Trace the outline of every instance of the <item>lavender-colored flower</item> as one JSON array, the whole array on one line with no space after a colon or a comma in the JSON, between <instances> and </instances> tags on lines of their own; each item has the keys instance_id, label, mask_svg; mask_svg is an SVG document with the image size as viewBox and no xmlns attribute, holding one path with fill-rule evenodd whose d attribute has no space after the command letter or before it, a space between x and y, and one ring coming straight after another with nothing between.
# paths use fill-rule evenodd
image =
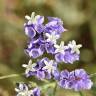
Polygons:
<instances>
[{"instance_id":1,"label":"lavender-colored flower","mask_svg":"<svg viewBox=\"0 0 96 96\"><path fill-rule=\"evenodd\" d=\"M49 42L50 43L45 43L45 49L47 53L55 54L55 49L54 44L53 44Z\"/></svg>"},{"instance_id":2,"label":"lavender-colored flower","mask_svg":"<svg viewBox=\"0 0 96 96\"><path fill-rule=\"evenodd\" d=\"M63 59L65 63L69 63L74 64L72 63L79 60L79 55L75 53L71 53L70 50L66 50L68 51L65 51L64 58L65 59Z\"/></svg>"},{"instance_id":3,"label":"lavender-colored flower","mask_svg":"<svg viewBox=\"0 0 96 96\"><path fill-rule=\"evenodd\" d=\"M43 78L51 79L51 75L54 75L54 71L58 70L57 69L57 64L54 60L50 60L47 58L43 58L42 60L38 61L39 67L39 71L38 69L37 73L38 71L37 77L38 75L41 80L43 75ZM38 74L41 74L41 76L39 75Z\"/></svg>"},{"instance_id":4,"label":"lavender-colored flower","mask_svg":"<svg viewBox=\"0 0 96 96\"><path fill-rule=\"evenodd\" d=\"M60 63L60 62L64 62L64 54L62 53L57 53L55 56L55 60Z\"/></svg>"},{"instance_id":5,"label":"lavender-colored flower","mask_svg":"<svg viewBox=\"0 0 96 96\"><path fill-rule=\"evenodd\" d=\"M28 37L32 38L35 37L36 33L36 29L35 31L34 26L33 24L29 25L25 24L24 28L25 26L25 33Z\"/></svg>"},{"instance_id":6,"label":"lavender-colored flower","mask_svg":"<svg viewBox=\"0 0 96 96\"><path fill-rule=\"evenodd\" d=\"M56 17L50 17L49 15L48 20L49 22L54 21L59 22L57 23L63 24L63 22L60 18Z\"/></svg>"},{"instance_id":7,"label":"lavender-colored flower","mask_svg":"<svg viewBox=\"0 0 96 96\"><path fill-rule=\"evenodd\" d=\"M39 34L43 32L44 31L44 27L43 23L44 21L44 17L39 15L35 16L35 12L32 12L31 17L29 16L25 16L25 17L28 21L28 22L24 24L25 30L25 34L31 38L35 37L37 33Z\"/></svg>"},{"instance_id":8,"label":"lavender-colored flower","mask_svg":"<svg viewBox=\"0 0 96 96\"><path fill-rule=\"evenodd\" d=\"M39 48L40 49L36 48L35 48L31 49L31 51L29 52L29 56L35 58L36 58L42 55L43 53L43 51Z\"/></svg>"},{"instance_id":9,"label":"lavender-colored flower","mask_svg":"<svg viewBox=\"0 0 96 96\"><path fill-rule=\"evenodd\" d=\"M57 62L61 62L73 64L73 62L77 61L78 59L79 61L79 55L75 53L71 53L70 50L66 50L64 54L63 53L59 53L55 55L55 58Z\"/></svg>"},{"instance_id":10,"label":"lavender-colored flower","mask_svg":"<svg viewBox=\"0 0 96 96\"><path fill-rule=\"evenodd\" d=\"M72 89L74 89L76 91L84 90L91 89L91 88L93 84L93 83L90 79L89 75L86 73L84 69L77 69L74 71L70 72L70 80L71 78L70 82Z\"/></svg>"},{"instance_id":11,"label":"lavender-colored flower","mask_svg":"<svg viewBox=\"0 0 96 96\"><path fill-rule=\"evenodd\" d=\"M58 69L54 71L53 74L55 80L60 80L60 73Z\"/></svg>"},{"instance_id":12,"label":"lavender-colored flower","mask_svg":"<svg viewBox=\"0 0 96 96\"><path fill-rule=\"evenodd\" d=\"M69 86L69 84L70 80L69 82L70 78L70 72L69 72L66 70L62 71L61 70L60 76L60 80L59 78L58 84L59 86L66 89L70 89Z\"/></svg>"},{"instance_id":13,"label":"lavender-colored flower","mask_svg":"<svg viewBox=\"0 0 96 96\"><path fill-rule=\"evenodd\" d=\"M49 22L45 25L45 29L47 33L51 33L53 31L57 32L56 33L56 34L61 35L62 32L66 31L66 29L64 29L62 20L58 18L54 17L48 17Z\"/></svg>"},{"instance_id":14,"label":"lavender-colored flower","mask_svg":"<svg viewBox=\"0 0 96 96\"><path fill-rule=\"evenodd\" d=\"M32 40L29 44L27 49L25 49L25 51L30 57L35 58L39 57L39 56L43 55L44 51L45 51L44 44L41 44L43 43L38 40L40 39L36 40Z\"/></svg>"},{"instance_id":15,"label":"lavender-colored flower","mask_svg":"<svg viewBox=\"0 0 96 96\"><path fill-rule=\"evenodd\" d=\"M36 17L34 12L32 12L31 16L26 16L24 17L28 20L24 25L25 29L25 33L29 38L30 36L30 41L26 50L25 50L28 55L33 58L36 58L44 54L44 52L50 53L53 55L55 55L55 60L57 61L51 60L50 60L46 57L42 58L41 60L37 60L37 62L32 64L32 62L33 61L29 60L28 64L23 64L23 68L24 66L26 68L25 73L27 77L32 76L34 76L41 80L44 79L51 79L52 75L56 81L57 81L59 86L66 89L73 89L76 91L87 89L89 89L91 88L93 84L88 75L85 71L84 69L77 69L74 71L70 72L67 70L66 70L59 72L59 70L57 68L57 62L61 62L73 64L74 62L79 60L80 55L80 51L79 49L83 46L80 44L76 44L75 40L69 42L67 46L65 46L63 41L62 40L59 46L57 43L57 41L60 37L62 32L67 31L63 26L63 24L62 20L56 17L48 17L48 23L44 25L44 16L36 15ZM16 90L18 94L16 95L19 96L40 96L40 89L36 88L32 89L34 90L29 90L27 86L28 85L21 84Z\"/></svg>"},{"instance_id":16,"label":"lavender-colored flower","mask_svg":"<svg viewBox=\"0 0 96 96\"><path fill-rule=\"evenodd\" d=\"M74 71L70 72L66 71L66 70L61 72L60 76L60 80L58 82L59 86L66 89L74 89L76 91L84 90L91 89L91 88L93 84L93 83L90 79L89 75L86 73L84 69L77 69Z\"/></svg>"},{"instance_id":17,"label":"lavender-colored flower","mask_svg":"<svg viewBox=\"0 0 96 96\"><path fill-rule=\"evenodd\" d=\"M52 75L54 76L55 72L57 69L57 63L53 60L49 60L48 58L44 58L40 60L35 63L32 64L32 60L30 64L30 60L28 65L24 64L23 63L23 67L25 67L26 68L25 73L27 77L35 75L33 76L35 76L39 79L41 79L41 80L45 78L47 79L51 79Z\"/></svg>"},{"instance_id":18,"label":"lavender-colored flower","mask_svg":"<svg viewBox=\"0 0 96 96\"><path fill-rule=\"evenodd\" d=\"M79 49L82 45L81 44L77 45L76 46L76 42L74 40L71 42L69 42L68 46L64 46L64 43L61 43L60 46L56 45L54 45L56 49L55 51L57 54L55 56L56 61L59 62L69 63L73 64L73 62L78 61L80 56L79 57L80 53Z\"/></svg>"},{"instance_id":19,"label":"lavender-colored flower","mask_svg":"<svg viewBox=\"0 0 96 96\"><path fill-rule=\"evenodd\" d=\"M40 89L38 88L34 88L33 91L33 96L40 96Z\"/></svg>"}]
</instances>

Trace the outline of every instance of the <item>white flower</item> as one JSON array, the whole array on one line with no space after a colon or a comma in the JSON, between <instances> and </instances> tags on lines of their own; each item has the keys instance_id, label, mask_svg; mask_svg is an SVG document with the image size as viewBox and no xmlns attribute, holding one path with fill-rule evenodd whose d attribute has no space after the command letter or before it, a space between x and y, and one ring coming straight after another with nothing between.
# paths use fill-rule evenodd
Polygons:
<instances>
[{"instance_id":1,"label":"white flower","mask_svg":"<svg viewBox=\"0 0 96 96\"><path fill-rule=\"evenodd\" d=\"M46 61L44 61L45 65L45 67L43 67L43 70L47 70L49 73L54 72L55 69L56 71L56 67L52 65L55 63L53 60L48 61L50 62Z\"/></svg>"},{"instance_id":2,"label":"white flower","mask_svg":"<svg viewBox=\"0 0 96 96\"><path fill-rule=\"evenodd\" d=\"M35 16L35 12L32 12L31 17L27 15L24 17L28 20L28 24L38 24L38 19L40 19L40 22L43 22L44 21L44 17L42 18L40 18L42 16L38 15Z\"/></svg>"},{"instance_id":3,"label":"white flower","mask_svg":"<svg viewBox=\"0 0 96 96\"><path fill-rule=\"evenodd\" d=\"M31 96L33 94L33 90L28 90L28 86L26 84L20 83L18 88L15 88L15 90L17 93L17 95L15 96Z\"/></svg>"},{"instance_id":4,"label":"white flower","mask_svg":"<svg viewBox=\"0 0 96 96\"><path fill-rule=\"evenodd\" d=\"M64 54L64 50L67 49L67 46L64 46L64 41L61 41L60 45L57 45L57 44L53 46L56 48L55 53L58 53L59 52Z\"/></svg>"},{"instance_id":5,"label":"white flower","mask_svg":"<svg viewBox=\"0 0 96 96\"><path fill-rule=\"evenodd\" d=\"M31 91L22 91L20 92L15 96L32 96L29 94L33 94L29 92Z\"/></svg>"},{"instance_id":6,"label":"white flower","mask_svg":"<svg viewBox=\"0 0 96 96\"><path fill-rule=\"evenodd\" d=\"M56 40L59 38L59 34L58 36L54 30L51 34L46 33L47 38L48 36L47 42L53 42L51 43L56 44Z\"/></svg>"},{"instance_id":7,"label":"white flower","mask_svg":"<svg viewBox=\"0 0 96 96\"><path fill-rule=\"evenodd\" d=\"M29 71L36 71L36 69L34 68L36 65L36 63L33 63L32 65L32 60L29 60L28 65L26 64L24 64L21 66L26 68L25 74L26 73L27 75Z\"/></svg>"},{"instance_id":8,"label":"white flower","mask_svg":"<svg viewBox=\"0 0 96 96\"><path fill-rule=\"evenodd\" d=\"M76 41L74 40L70 42L69 41L68 47L71 48L71 53L75 53L80 54L80 53L79 49L83 46L80 44L76 45Z\"/></svg>"}]
</instances>

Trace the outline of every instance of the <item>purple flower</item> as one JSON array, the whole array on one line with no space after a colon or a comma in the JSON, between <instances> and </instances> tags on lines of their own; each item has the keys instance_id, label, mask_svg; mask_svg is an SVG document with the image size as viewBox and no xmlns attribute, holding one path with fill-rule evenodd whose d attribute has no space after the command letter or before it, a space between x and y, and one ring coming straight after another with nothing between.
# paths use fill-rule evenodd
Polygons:
<instances>
[{"instance_id":1,"label":"purple flower","mask_svg":"<svg viewBox=\"0 0 96 96\"><path fill-rule=\"evenodd\" d=\"M63 53L59 53L55 55L55 60L60 63L61 62L65 61L64 60L64 54Z\"/></svg>"},{"instance_id":2,"label":"purple flower","mask_svg":"<svg viewBox=\"0 0 96 96\"><path fill-rule=\"evenodd\" d=\"M39 57L39 56L43 55L44 51L45 51L44 44L40 44L39 41L40 40L32 40L29 44L27 49L25 49L25 51L30 57L35 58Z\"/></svg>"},{"instance_id":3,"label":"purple flower","mask_svg":"<svg viewBox=\"0 0 96 96\"><path fill-rule=\"evenodd\" d=\"M91 88L93 84L89 77L89 76L85 71L84 69L77 69L74 71L70 72L66 71L66 70L61 72L60 76L60 80L58 82L59 86L66 89L74 89L76 91L84 90L88 89L92 89Z\"/></svg>"},{"instance_id":4,"label":"purple flower","mask_svg":"<svg viewBox=\"0 0 96 96\"><path fill-rule=\"evenodd\" d=\"M46 52L49 53L54 54L55 53L55 49L54 44L50 43L46 43L45 46Z\"/></svg>"},{"instance_id":5,"label":"purple flower","mask_svg":"<svg viewBox=\"0 0 96 96\"><path fill-rule=\"evenodd\" d=\"M79 60L79 54L73 53L70 52L70 50L66 50L65 53L66 54L60 53L56 54L55 57L55 58L57 62L61 62L73 64L73 62Z\"/></svg>"},{"instance_id":6,"label":"purple flower","mask_svg":"<svg viewBox=\"0 0 96 96\"><path fill-rule=\"evenodd\" d=\"M43 76L43 78L51 79L51 76L55 74L54 73L57 69L57 64L54 60L50 60L47 58L43 58L42 60L38 61L39 66L39 70L37 72L37 77L38 75L41 80ZM42 76L39 75L40 73L41 75Z\"/></svg>"},{"instance_id":7,"label":"purple flower","mask_svg":"<svg viewBox=\"0 0 96 96\"><path fill-rule=\"evenodd\" d=\"M49 15L48 20L49 22L54 21L58 22L59 23L63 24L63 22L60 18L56 17L50 17Z\"/></svg>"},{"instance_id":8,"label":"purple flower","mask_svg":"<svg viewBox=\"0 0 96 96\"><path fill-rule=\"evenodd\" d=\"M33 96L40 96L40 89L38 88L34 88L33 91Z\"/></svg>"},{"instance_id":9,"label":"purple flower","mask_svg":"<svg viewBox=\"0 0 96 96\"><path fill-rule=\"evenodd\" d=\"M62 23L61 19L54 17L48 17L49 22L45 25L45 28L46 32L50 33L51 31L55 31L57 35L58 33L60 36L62 32L66 31L66 29L64 29L63 25L63 21Z\"/></svg>"},{"instance_id":10,"label":"purple flower","mask_svg":"<svg viewBox=\"0 0 96 96\"><path fill-rule=\"evenodd\" d=\"M60 87L67 89L71 89L69 87L69 82L70 78L69 80L70 76L70 72L69 72L66 70L62 71L61 71L60 75L60 79L58 83Z\"/></svg>"},{"instance_id":11,"label":"purple flower","mask_svg":"<svg viewBox=\"0 0 96 96\"><path fill-rule=\"evenodd\" d=\"M60 80L60 73L58 69L54 71L53 75L55 80Z\"/></svg>"},{"instance_id":12,"label":"purple flower","mask_svg":"<svg viewBox=\"0 0 96 96\"><path fill-rule=\"evenodd\" d=\"M76 91L84 90L88 89L92 89L91 88L93 84L93 83L90 79L89 75L86 73L84 69L77 69L74 71L70 72L71 79L70 83L73 85L71 85L72 89L74 89ZM72 75L73 75L73 76L72 77Z\"/></svg>"},{"instance_id":13,"label":"purple flower","mask_svg":"<svg viewBox=\"0 0 96 96\"><path fill-rule=\"evenodd\" d=\"M78 61L80 56L80 52L79 49L82 45L81 44L77 45L76 46L76 42L73 40L72 42L68 42L70 43L66 46L64 46L64 42L61 42L60 46L56 45L54 45L56 50L55 51L56 55L55 56L56 61L59 62L69 63L73 64L73 62Z\"/></svg>"},{"instance_id":14,"label":"purple flower","mask_svg":"<svg viewBox=\"0 0 96 96\"><path fill-rule=\"evenodd\" d=\"M65 63L69 63L73 64L73 62L79 60L79 55L75 53L71 53L68 49L68 51L65 51L64 57L64 61Z\"/></svg>"},{"instance_id":15,"label":"purple flower","mask_svg":"<svg viewBox=\"0 0 96 96\"><path fill-rule=\"evenodd\" d=\"M25 33L28 37L33 38L36 34L36 30L34 29L34 25L30 24L32 25L29 25L25 24L24 28L25 26Z\"/></svg>"},{"instance_id":16,"label":"purple flower","mask_svg":"<svg viewBox=\"0 0 96 96\"><path fill-rule=\"evenodd\" d=\"M32 64L32 62L30 59L28 65L27 64L23 64L23 68L24 66L26 68L25 73L27 77L35 75L33 76L35 76L39 79L45 79L43 78L50 79L51 79L52 75L54 76L55 72L57 69L57 63L53 60L49 60L48 58L44 58L40 60L35 63Z\"/></svg>"},{"instance_id":17,"label":"purple flower","mask_svg":"<svg viewBox=\"0 0 96 96\"><path fill-rule=\"evenodd\" d=\"M46 57L42 58L41 60L37 60L36 64L31 62L33 61L29 60L28 64L23 64L23 67L27 68L25 70L26 77L34 76L41 80L44 79L51 79L52 77L57 81L59 86L66 89L73 89L76 91L87 89L89 89L91 88L93 84L91 80L90 79L89 75L86 73L84 69L77 69L74 71L70 72L66 70L60 72L57 68L57 62L61 62L73 64L74 62L79 60L80 55L80 51L79 49L83 46L80 44L76 44L75 40L70 41L67 46L65 46L63 41L61 41L60 45L56 44L58 43L57 41L60 37L62 32L67 31L63 26L63 24L62 20L56 17L48 17L48 23L44 25L44 16L36 15L36 17L34 12L32 12L31 16L26 16L24 17L28 20L24 25L25 29L25 33L30 39L29 43L25 51L30 57L35 58L36 58L43 55L45 52L50 53L53 55L55 55L55 60L50 60ZM24 96L40 96L40 89L36 88L32 89L34 90L30 90L24 85L21 86L18 91L17 89L18 95L20 90L21 91L20 95L22 96L22 90L24 90ZM26 87L21 87L24 86Z\"/></svg>"},{"instance_id":18,"label":"purple flower","mask_svg":"<svg viewBox=\"0 0 96 96\"><path fill-rule=\"evenodd\" d=\"M28 22L24 24L25 32L26 35L31 38L35 37L35 36L37 33L40 34L44 31L44 27L43 23L44 21L44 17L39 15L35 16L35 13L33 11L30 18L30 16L25 16L25 17L28 21Z\"/></svg>"}]
</instances>

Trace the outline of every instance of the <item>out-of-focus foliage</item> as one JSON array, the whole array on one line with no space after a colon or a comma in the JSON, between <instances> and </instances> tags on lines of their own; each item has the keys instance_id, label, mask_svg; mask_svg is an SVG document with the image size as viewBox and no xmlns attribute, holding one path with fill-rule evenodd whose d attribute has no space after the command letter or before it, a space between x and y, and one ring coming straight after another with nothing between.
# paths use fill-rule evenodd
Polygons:
<instances>
[{"instance_id":1,"label":"out-of-focus foliage","mask_svg":"<svg viewBox=\"0 0 96 96\"><path fill-rule=\"evenodd\" d=\"M78 68L84 68L89 74L94 73L96 73L96 0L0 0L0 76L12 74L16 73L18 74L24 72L23 68L21 66L22 63L27 63L28 59L28 58L24 53L24 49L26 46L27 42L27 38L24 33L24 30L23 25L25 21L24 17L26 14L30 15L32 11L34 11L38 14L46 16L51 16L60 17L64 21L64 25L68 30L68 32L63 33L62 38L60 38L66 42L70 40L74 39L79 43L83 44L83 48L81 50L81 57L80 61L75 64L71 65L62 65L62 70L68 68L66 69L72 70ZM0 80L0 96L15 96L14 91L15 83L20 81L24 81L28 82L28 80L23 76L19 76L17 77ZM79 96L81 95L77 92L71 91L58 88L56 92L57 96ZM96 79L95 77L93 78L94 84L92 90L88 91L83 91L84 96L96 96Z\"/></svg>"}]
</instances>

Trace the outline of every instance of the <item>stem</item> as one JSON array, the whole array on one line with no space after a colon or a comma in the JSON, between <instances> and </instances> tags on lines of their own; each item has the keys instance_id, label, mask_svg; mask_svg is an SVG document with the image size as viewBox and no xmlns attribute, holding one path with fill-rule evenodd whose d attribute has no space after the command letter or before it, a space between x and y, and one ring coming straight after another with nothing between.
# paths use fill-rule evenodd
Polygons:
<instances>
[{"instance_id":1,"label":"stem","mask_svg":"<svg viewBox=\"0 0 96 96\"><path fill-rule=\"evenodd\" d=\"M41 87L42 90L46 89L50 87L53 87L54 89L54 85L55 83L53 81L52 83L48 83L42 86Z\"/></svg>"},{"instance_id":2,"label":"stem","mask_svg":"<svg viewBox=\"0 0 96 96\"><path fill-rule=\"evenodd\" d=\"M79 92L80 96L84 96L82 92L80 90Z\"/></svg>"},{"instance_id":3,"label":"stem","mask_svg":"<svg viewBox=\"0 0 96 96\"><path fill-rule=\"evenodd\" d=\"M56 94L57 84L56 82L53 94L53 96L57 95Z\"/></svg>"},{"instance_id":4,"label":"stem","mask_svg":"<svg viewBox=\"0 0 96 96\"><path fill-rule=\"evenodd\" d=\"M54 93L55 91L52 92L51 94L46 92L51 88L55 90L54 88L55 88L56 82L49 82L49 83L43 85L43 86L40 86L41 89L42 91L45 94L45 93L48 94L46 96L48 95L48 96L55 96L55 93ZM44 95L45 96L45 95Z\"/></svg>"},{"instance_id":5,"label":"stem","mask_svg":"<svg viewBox=\"0 0 96 96\"><path fill-rule=\"evenodd\" d=\"M0 76L0 80L9 78L16 77L21 76L19 75L24 75L24 73L20 73L22 74L14 74L2 76Z\"/></svg>"}]
</instances>

